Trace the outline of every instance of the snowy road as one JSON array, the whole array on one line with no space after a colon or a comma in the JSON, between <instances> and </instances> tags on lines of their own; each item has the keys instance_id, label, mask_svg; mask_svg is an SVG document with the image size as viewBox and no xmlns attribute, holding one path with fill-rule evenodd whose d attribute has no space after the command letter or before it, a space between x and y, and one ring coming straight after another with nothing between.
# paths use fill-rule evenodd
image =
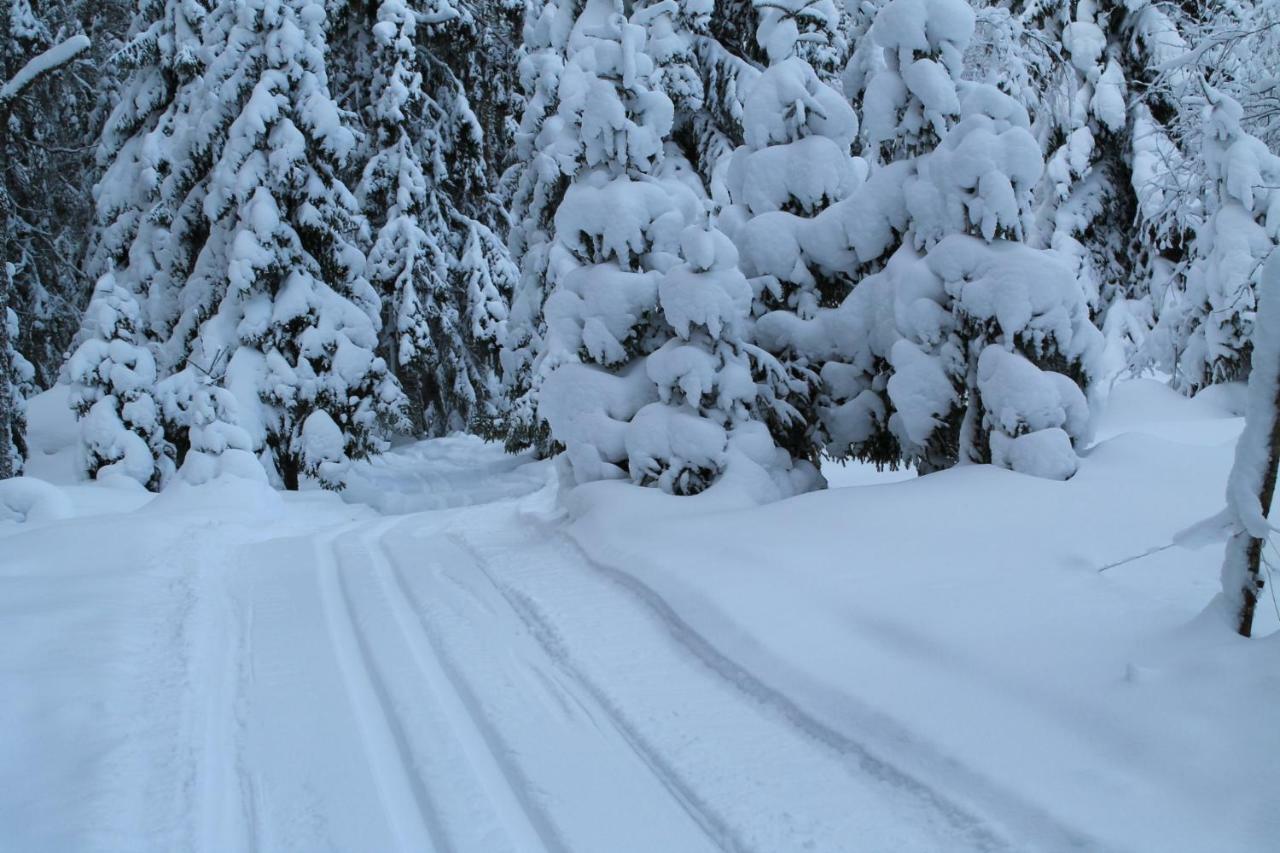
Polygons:
<instances>
[{"instance_id":1,"label":"snowy road","mask_svg":"<svg viewBox=\"0 0 1280 853\"><path fill-rule=\"evenodd\" d=\"M988 823L861 748L806 726L762 686L650 604L582 559L568 542L508 504L355 523L321 536L254 544L197 604L218 641L192 661L190 682L212 687L189 696L206 717L188 812L194 822L186 845L194 849L596 851L1005 849L1008 845Z\"/></svg>"},{"instance_id":2,"label":"snowy road","mask_svg":"<svg viewBox=\"0 0 1280 853\"><path fill-rule=\"evenodd\" d=\"M91 515L66 521L61 554L38 529L11 536L5 567L17 643L5 660L37 661L70 677L65 681L6 679L5 723L30 737L0 741L10 766L43 767L0 802L1 849L133 850L572 851L1020 850L1003 829L856 739L810 719L764 681L733 663L644 588L589 561L549 515L551 492L531 493L543 478L502 470L480 477L483 489L455 482L445 508L382 517L317 496L301 506L233 489L219 501L165 496L130 516L131 536L115 536L116 516ZM448 460L420 460L438 476ZM59 636L93 640L86 649ZM100 542L90 560L83 541ZM434 501L448 491L437 478Z\"/></svg>"},{"instance_id":3,"label":"snowy road","mask_svg":"<svg viewBox=\"0 0 1280 853\"><path fill-rule=\"evenodd\" d=\"M280 494L262 484L232 478L154 495L102 485L23 486L59 501L23 521L0 518L0 851L662 851L1271 850L1276 735L1246 725L1250 709L1275 704L1275 639L1240 646L1196 617L1212 591L1194 551L1151 564L1163 585L1095 570L1212 512L1230 456L1226 419L1161 420L1186 445L1121 434L1095 452L1069 488L982 468L890 486L816 494L762 510L697 509L647 490L613 489L572 525L561 516L550 469L470 438L410 444L356 472L346 494ZM983 495L972 512L986 519L1025 505L1019 550L1009 528L953 523L935 539L894 533L895 518L951 518L956 490ZM1128 514L1110 537L1078 536L1119 510ZM1135 484L1176 468L1180 477L1146 498ZM1255 797L1241 799L1225 781L1243 775Z\"/></svg>"}]
</instances>

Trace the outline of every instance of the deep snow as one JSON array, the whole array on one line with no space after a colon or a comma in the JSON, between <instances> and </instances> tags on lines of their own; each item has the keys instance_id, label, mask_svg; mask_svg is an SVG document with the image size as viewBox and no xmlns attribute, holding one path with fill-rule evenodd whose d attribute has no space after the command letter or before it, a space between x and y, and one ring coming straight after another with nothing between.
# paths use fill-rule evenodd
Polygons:
<instances>
[{"instance_id":1,"label":"deep snow","mask_svg":"<svg viewBox=\"0 0 1280 853\"><path fill-rule=\"evenodd\" d=\"M198 487L178 483L157 497L125 485L72 483L64 402L54 392L32 401L33 477L0 487L0 850L759 850L1269 850L1279 835L1280 731L1265 722L1280 698L1280 636L1270 593L1259 606L1258 639L1244 641L1204 608L1217 589L1222 547L1160 549L1181 529L1218 511L1240 421L1237 389L1217 389L1190 402L1150 379L1119 384L1074 479L1044 481L981 465L921 477L854 467L828 470L833 489L758 508L725 487L688 499L609 482L559 492L554 468L462 436L409 445L352 472L344 499L317 490L285 495L229 476Z\"/></svg>"}]
</instances>

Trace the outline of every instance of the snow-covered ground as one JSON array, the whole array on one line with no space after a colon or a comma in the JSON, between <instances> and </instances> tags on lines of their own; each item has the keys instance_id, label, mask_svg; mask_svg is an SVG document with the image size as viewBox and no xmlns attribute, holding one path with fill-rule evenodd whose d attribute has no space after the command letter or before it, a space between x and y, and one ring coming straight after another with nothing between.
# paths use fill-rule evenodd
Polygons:
<instances>
[{"instance_id":1,"label":"snow-covered ground","mask_svg":"<svg viewBox=\"0 0 1280 853\"><path fill-rule=\"evenodd\" d=\"M856 467L828 471L832 490L751 508L720 489L689 500L611 483L559 494L553 468L462 436L407 446L354 472L343 498L317 491L286 495L235 478L161 493L71 482L63 401L46 394L32 404L35 479L0 484L0 850L389 850L534 851L1274 850L1280 834L1280 729L1268 722L1280 704L1280 635L1270 595L1259 609L1258 639L1243 641L1204 609L1216 590L1221 548L1158 550L1178 531L1219 509L1239 421L1230 389L1188 402L1151 380L1120 384L1077 475L1067 483L1033 479L984 465L919 478Z\"/></svg>"}]
</instances>

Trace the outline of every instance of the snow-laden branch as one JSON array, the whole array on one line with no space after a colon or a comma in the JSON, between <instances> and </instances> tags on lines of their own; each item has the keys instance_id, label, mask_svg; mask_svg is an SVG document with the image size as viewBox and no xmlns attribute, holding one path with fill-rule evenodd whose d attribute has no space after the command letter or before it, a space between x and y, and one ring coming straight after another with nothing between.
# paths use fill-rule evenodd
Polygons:
<instances>
[{"instance_id":1,"label":"snow-laden branch","mask_svg":"<svg viewBox=\"0 0 1280 853\"><path fill-rule=\"evenodd\" d=\"M51 47L30 60L8 81L0 89L0 104L13 100L43 75L53 72L73 61L90 47L91 41L87 35L81 34L71 37Z\"/></svg>"}]
</instances>

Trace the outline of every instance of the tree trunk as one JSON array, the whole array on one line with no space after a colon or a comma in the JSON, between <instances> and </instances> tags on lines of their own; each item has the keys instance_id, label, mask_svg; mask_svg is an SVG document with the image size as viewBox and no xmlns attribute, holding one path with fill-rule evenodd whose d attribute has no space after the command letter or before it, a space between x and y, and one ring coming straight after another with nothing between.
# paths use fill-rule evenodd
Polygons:
<instances>
[{"instance_id":1,"label":"tree trunk","mask_svg":"<svg viewBox=\"0 0 1280 853\"><path fill-rule=\"evenodd\" d=\"M298 460L294 456L286 454L280 457L277 462L279 471L284 488L289 491L296 491L299 489L300 467Z\"/></svg>"},{"instance_id":2,"label":"tree trunk","mask_svg":"<svg viewBox=\"0 0 1280 853\"><path fill-rule=\"evenodd\" d=\"M9 453L14 445L12 431L17 401L12 399L11 391L15 367L11 358L12 341L8 329L8 310L12 297L14 272L11 265L13 224L10 208L8 186L0 186L0 481L16 475L15 466ZM10 161L9 138L10 107L8 101L0 102L0 157L6 162ZM10 72L7 63L0 67L0 74L7 80ZM3 22L8 23L6 14Z\"/></svg>"},{"instance_id":3,"label":"tree trunk","mask_svg":"<svg viewBox=\"0 0 1280 853\"><path fill-rule=\"evenodd\" d=\"M11 393L15 368L11 358L11 344L7 317L12 279L11 269L4 255L0 255L0 481L12 477L17 473L11 450L15 445L12 434L17 402ZM4 251L9 247L6 239L0 243ZM7 216L0 227L8 227Z\"/></svg>"},{"instance_id":4,"label":"tree trunk","mask_svg":"<svg viewBox=\"0 0 1280 853\"><path fill-rule=\"evenodd\" d=\"M1236 454L1228 485L1228 505L1236 524L1236 532L1228 542L1222 572L1223 596L1234 612L1236 631L1245 638L1251 636L1254 613L1264 584L1261 568L1263 552L1270 529L1267 519L1271 509L1280 461L1280 249L1274 249L1265 265L1258 290L1258 306L1253 333L1254 362L1249 380L1245 428L1237 445Z\"/></svg>"}]
</instances>

